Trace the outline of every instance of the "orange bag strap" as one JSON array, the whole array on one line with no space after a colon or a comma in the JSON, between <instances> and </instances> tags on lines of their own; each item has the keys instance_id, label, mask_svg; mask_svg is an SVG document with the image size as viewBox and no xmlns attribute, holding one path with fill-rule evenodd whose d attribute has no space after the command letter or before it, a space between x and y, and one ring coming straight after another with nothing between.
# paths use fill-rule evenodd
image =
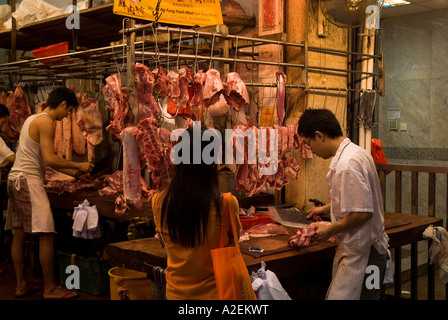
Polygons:
<instances>
[{"instance_id":1,"label":"orange bag strap","mask_svg":"<svg viewBox=\"0 0 448 320\"><path fill-rule=\"evenodd\" d=\"M239 247L237 235L236 219L235 214L233 199L231 193L223 193L223 199L224 203L222 212L221 213L221 228L220 247L224 247L224 242L228 228L229 224L229 217L230 221L234 238L235 246Z\"/></svg>"}]
</instances>

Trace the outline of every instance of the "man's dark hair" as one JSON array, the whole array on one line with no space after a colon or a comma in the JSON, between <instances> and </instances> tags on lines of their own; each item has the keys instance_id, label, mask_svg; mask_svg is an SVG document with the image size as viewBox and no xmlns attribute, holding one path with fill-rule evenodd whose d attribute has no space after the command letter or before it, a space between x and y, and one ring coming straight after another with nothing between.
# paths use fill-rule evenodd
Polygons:
<instances>
[{"instance_id":1,"label":"man's dark hair","mask_svg":"<svg viewBox=\"0 0 448 320\"><path fill-rule=\"evenodd\" d=\"M300 118L298 124L298 132L299 136L309 138L314 138L316 131L320 131L329 137L333 139L342 136L342 131L339 123L334 114L330 110L326 109L306 109Z\"/></svg>"},{"instance_id":2,"label":"man's dark hair","mask_svg":"<svg viewBox=\"0 0 448 320\"><path fill-rule=\"evenodd\" d=\"M10 114L9 110L5 105L1 104L0 105L0 118L4 118L5 117L10 116Z\"/></svg>"},{"instance_id":3,"label":"man's dark hair","mask_svg":"<svg viewBox=\"0 0 448 320\"><path fill-rule=\"evenodd\" d=\"M46 102L46 106L48 106L52 109L53 109L57 108L60 103L64 101L66 101L67 105L67 107L71 106L75 107L78 105L78 101L76 96L74 92L71 90L67 88L63 87L60 87L55 89L50 93Z\"/></svg>"}]
</instances>

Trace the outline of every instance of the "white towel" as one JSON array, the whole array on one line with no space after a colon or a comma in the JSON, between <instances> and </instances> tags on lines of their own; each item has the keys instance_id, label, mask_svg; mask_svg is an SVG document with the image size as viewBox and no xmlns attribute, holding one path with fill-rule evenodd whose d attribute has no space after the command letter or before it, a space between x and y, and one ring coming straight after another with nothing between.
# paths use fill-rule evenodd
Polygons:
<instances>
[{"instance_id":1,"label":"white towel","mask_svg":"<svg viewBox=\"0 0 448 320\"><path fill-rule=\"evenodd\" d=\"M423 237L427 239L431 239L432 241L429 251L429 256L431 264L434 264L439 267L439 278L444 284L448 283L448 232L444 228L440 227L435 227L431 225L427 227L423 233Z\"/></svg>"},{"instance_id":2,"label":"white towel","mask_svg":"<svg viewBox=\"0 0 448 320\"><path fill-rule=\"evenodd\" d=\"M96 206L90 206L90 204L86 199L74 209L73 218L74 222L72 227L73 231L73 236L78 238L91 239L97 238L101 237L101 231L100 229L98 212Z\"/></svg>"}]
</instances>

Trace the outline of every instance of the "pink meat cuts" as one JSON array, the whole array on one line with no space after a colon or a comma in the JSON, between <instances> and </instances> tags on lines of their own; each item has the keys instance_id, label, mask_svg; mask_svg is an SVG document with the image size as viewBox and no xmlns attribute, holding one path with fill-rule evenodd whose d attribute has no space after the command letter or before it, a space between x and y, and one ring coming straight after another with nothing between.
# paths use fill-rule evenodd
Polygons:
<instances>
[{"instance_id":1,"label":"pink meat cuts","mask_svg":"<svg viewBox=\"0 0 448 320\"><path fill-rule=\"evenodd\" d=\"M61 172L55 170L47 166L45 173L45 183L44 188L50 188L57 191L61 194L65 192L72 193L83 189L90 188L94 188L97 180L93 180L88 182L73 178L73 177L65 174Z\"/></svg>"},{"instance_id":2,"label":"pink meat cuts","mask_svg":"<svg viewBox=\"0 0 448 320\"><path fill-rule=\"evenodd\" d=\"M225 91L224 85L220 77L220 72L214 69L209 69L206 73L205 81L202 92L204 105L207 109L211 105L216 103L219 100L219 96Z\"/></svg>"},{"instance_id":3,"label":"pink meat cuts","mask_svg":"<svg viewBox=\"0 0 448 320\"><path fill-rule=\"evenodd\" d=\"M82 133L82 129L81 128L77 122L77 112L78 108L74 108L71 113L72 135L72 145L73 151L78 157L82 158L85 156L86 150L86 139Z\"/></svg>"},{"instance_id":4,"label":"pink meat cuts","mask_svg":"<svg viewBox=\"0 0 448 320\"><path fill-rule=\"evenodd\" d=\"M221 95L219 100L216 103L209 106L208 110L210 114L210 115L218 117L221 116L228 114L229 110L229 106L226 100L224 95Z\"/></svg>"},{"instance_id":5,"label":"pink meat cuts","mask_svg":"<svg viewBox=\"0 0 448 320\"><path fill-rule=\"evenodd\" d=\"M295 142L298 138L296 127L292 124L285 127L274 125L274 128L266 127L258 128L254 126L250 127L243 125L236 125L233 130L234 157L236 164L235 178L236 182L236 190L245 192L246 196L251 196L260 192L267 187L280 189L291 181L297 178L300 167L291 152L297 149L297 145ZM245 130L253 130L255 138L255 148L257 153L255 161L248 156L248 143L250 135ZM277 168L270 166L275 165L275 158L271 153L270 149L271 145L271 140L275 138L274 133L277 132Z\"/></svg>"},{"instance_id":6,"label":"pink meat cuts","mask_svg":"<svg viewBox=\"0 0 448 320\"><path fill-rule=\"evenodd\" d=\"M109 126L105 129L110 132L114 141L119 141L121 132L128 124L132 124L135 118L129 103L129 90L125 87L121 87L119 76L115 74L106 78L106 84L103 90L103 94L106 105L106 111L114 111Z\"/></svg>"},{"instance_id":7,"label":"pink meat cuts","mask_svg":"<svg viewBox=\"0 0 448 320\"><path fill-rule=\"evenodd\" d=\"M139 121L148 117L160 115L161 111L159 106L156 101L153 95L153 91L155 83L155 79L154 74L150 71L148 67L140 63L136 63L135 68L135 72L137 79L137 86L136 95L138 103L139 117Z\"/></svg>"},{"instance_id":8,"label":"pink meat cuts","mask_svg":"<svg viewBox=\"0 0 448 320\"><path fill-rule=\"evenodd\" d=\"M163 96L168 96L168 87L169 79L167 75L165 73L162 67L153 70L152 73L154 74L156 81L156 85L154 90L158 92Z\"/></svg>"},{"instance_id":9,"label":"pink meat cuts","mask_svg":"<svg viewBox=\"0 0 448 320\"><path fill-rule=\"evenodd\" d=\"M11 101L7 107L8 107L10 114L9 122L11 129L19 133L25 120L32 114L30 107L27 102L23 91L21 87L17 86Z\"/></svg>"},{"instance_id":10,"label":"pink meat cuts","mask_svg":"<svg viewBox=\"0 0 448 320\"><path fill-rule=\"evenodd\" d=\"M118 193L123 194L123 171L117 171L112 174L105 177L103 182L106 186L99 190L98 191L99 195L103 196L112 195ZM147 197L154 191L149 188L148 183L140 175L139 179L141 187L141 197Z\"/></svg>"},{"instance_id":11,"label":"pink meat cuts","mask_svg":"<svg viewBox=\"0 0 448 320\"><path fill-rule=\"evenodd\" d=\"M288 244L294 247L302 247L309 246L314 235L316 234L314 226L311 226L311 225L306 228L298 228L294 230L296 234L290 237L288 241Z\"/></svg>"},{"instance_id":12,"label":"pink meat cuts","mask_svg":"<svg viewBox=\"0 0 448 320\"><path fill-rule=\"evenodd\" d=\"M61 157L63 156L63 125L62 120L59 120L54 122L54 135L55 133L54 140L54 150L55 154Z\"/></svg>"},{"instance_id":13,"label":"pink meat cuts","mask_svg":"<svg viewBox=\"0 0 448 320\"><path fill-rule=\"evenodd\" d=\"M282 71L277 71L276 74L277 93L276 94L276 105L278 122L282 124L284 119L285 113L285 96L286 80L286 76L284 72Z\"/></svg>"},{"instance_id":14,"label":"pink meat cuts","mask_svg":"<svg viewBox=\"0 0 448 320\"><path fill-rule=\"evenodd\" d=\"M118 196L115 201L115 215L118 217L122 217L126 215L129 212L130 208L129 208L125 199L119 196Z\"/></svg>"},{"instance_id":15,"label":"pink meat cuts","mask_svg":"<svg viewBox=\"0 0 448 320\"><path fill-rule=\"evenodd\" d=\"M173 71L169 71L167 75L168 79L168 96L172 98L175 103L177 103L177 100L180 95L179 78L179 73Z\"/></svg>"},{"instance_id":16,"label":"pink meat cuts","mask_svg":"<svg viewBox=\"0 0 448 320\"><path fill-rule=\"evenodd\" d=\"M288 244L294 247L302 247L309 246L313 240L313 238L316 234L316 229L317 229L319 225L329 225L332 223L330 222L324 221L320 221L318 222L314 222L310 224L307 228L294 228L293 232L294 230L295 235L291 236L288 241ZM331 238L327 240L335 244L336 241L334 237L331 237Z\"/></svg>"},{"instance_id":17,"label":"pink meat cuts","mask_svg":"<svg viewBox=\"0 0 448 320\"><path fill-rule=\"evenodd\" d=\"M95 154L94 147L103 141L103 121L101 113L98 107L98 101L94 98L90 98L86 95L84 95L78 107L77 114L77 122L80 127L83 134L86 139L87 143L88 150L88 162L94 162L95 158Z\"/></svg>"},{"instance_id":18,"label":"pink meat cuts","mask_svg":"<svg viewBox=\"0 0 448 320\"><path fill-rule=\"evenodd\" d=\"M72 120L71 116L68 116L62 119L62 129L63 151L63 158L67 159L68 160L72 160L73 156L73 152L72 133Z\"/></svg>"},{"instance_id":19,"label":"pink meat cuts","mask_svg":"<svg viewBox=\"0 0 448 320\"><path fill-rule=\"evenodd\" d=\"M193 93L189 101L190 106L193 113L196 117L196 119L200 120L201 119L201 115L203 99L203 87L205 83L206 76L207 75L201 71L203 70L199 70L194 76L192 85Z\"/></svg>"},{"instance_id":20,"label":"pink meat cuts","mask_svg":"<svg viewBox=\"0 0 448 320\"><path fill-rule=\"evenodd\" d=\"M287 235L288 233L285 227L284 226L272 223L269 223L265 224L257 224L247 230L247 233L252 237L263 237L281 235Z\"/></svg>"},{"instance_id":21,"label":"pink meat cuts","mask_svg":"<svg viewBox=\"0 0 448 320\"><path fill-rule=\"evenodd\" d=\"M193 76L190 71L189 68L186 67L179 70L179 88L180 92L177 101L176 101L180 109L181 108L185 108L189 99L189 94L188 89L189 83L193 81Z\"/></svg>"},{"instance_id":22,"label":"pink meat cuts","mask_svg":"<svg viewBox=\"0 0 448 320\"><path fill-rule=\"evenodd\" d=\"M148 170L151 174L152 187L157 190L162 189L168 185L170 177L172 176L173 164L170 158L170 154L172 146L168 133L169 131L163 128L159 128L157 119L153 117L141 120L137 125L137 129L134 133L140 150L143 150Z\"/></svg>"},{"instance_id":23,"label":"pink meat cuts","mask_svg":"<svg viewBox=\"0 0 448 320\"><path fill-rule=\"evenodd\" d=\"M232 72L227 75L227 81L225 85L226 89L226 95L224 95L228 103L234 110L238 111L242 110L245 106L249 104L249 98L246 86L237 72Z\"/></svg>"},{"instance_id":24,"label":"pink meat cuts","mask_svg":"<svg viewBox=\"0 0 448 320\"><path fill-rule=\"evenodd\" d=\"M138 146L134 134L136 127L132 126L124 129L122 133L123 149L123 194L128 204L133 206L138 209L140 209L142 205L141 198L141 188L140 179L141 175L140 166L140 160L138 154Z\"/></svg>"}]
</instances>

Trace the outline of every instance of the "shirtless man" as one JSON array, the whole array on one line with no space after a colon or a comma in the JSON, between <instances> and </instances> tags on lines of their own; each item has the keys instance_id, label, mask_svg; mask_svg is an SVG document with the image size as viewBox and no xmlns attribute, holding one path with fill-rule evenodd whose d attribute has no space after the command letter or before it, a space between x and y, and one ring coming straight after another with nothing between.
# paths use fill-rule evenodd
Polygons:
<instances>
[{"instance_id":1,"label":"shirtless man","mask_svg":"<svg viewBox=\"0 0 448 320\"><path fill-rule=\"evenodd\" d=\"M6 229L14 229L14 235L11 253L17 280L17 285L15 296L19 298L37 292L39 289L28 284L25 273L25 240L27 234L37 234L39 238L39 259L42 267L44 283L43 297L53 299L64 299L76 297L76 293L58 285L55 274L55 258L54 249L55 227L49 201L44 186L46 165L66 174L80 177L85 180L90 178L89 172L93 169L93 164L86 162L76 162L57 156L54 151L54 121L60 120L69 115L72 109L78 105L76 95L70 90L66 88L57 88L50 93L47 100L45 109L40 113L29 116L22 126L18 148L16 154L16 160L9 174L7 187L9 200L6 224Z\"/></svg>"}]
</instances>

